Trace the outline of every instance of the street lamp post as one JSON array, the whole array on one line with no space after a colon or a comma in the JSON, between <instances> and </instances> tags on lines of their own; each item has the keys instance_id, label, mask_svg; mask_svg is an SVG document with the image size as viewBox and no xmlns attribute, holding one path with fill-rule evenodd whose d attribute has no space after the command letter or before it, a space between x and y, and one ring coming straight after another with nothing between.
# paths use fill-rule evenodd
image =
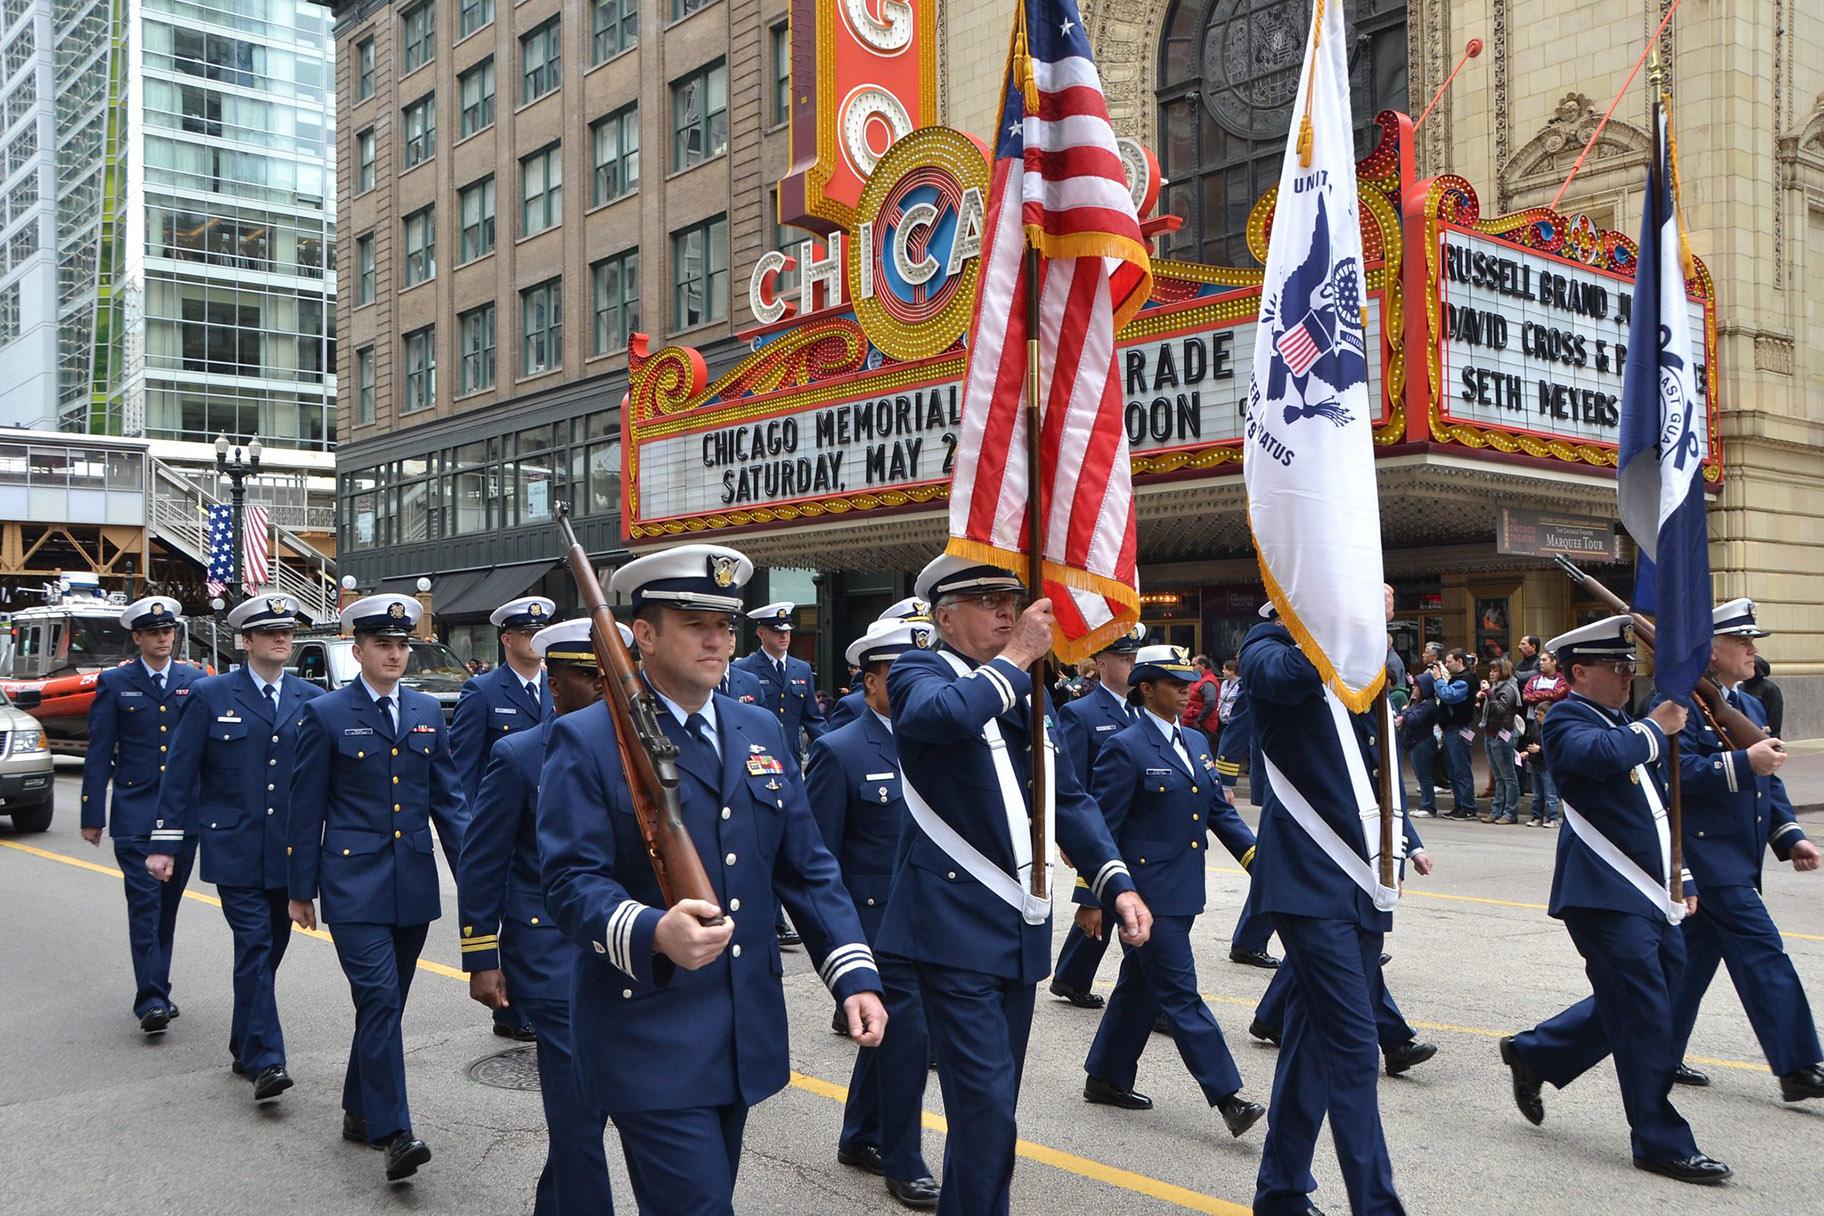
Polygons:
<instances>
[{"instance_id":1,"label":"street lamp post","mask_svg":"<svg viewBox=\"0 0 1824 1216\"><path fill-rule=\"evenodd\" d=\"M253 436L244 452L238 442L231 445L225 434L218 434L215 445L217 471L229 478L231 487L233 546L232 578L229 593L230 603L237 603L245 597L243 572L244 540L245 480L258 472L262 448L257 435Z\"/></svg>"}]
</instances>

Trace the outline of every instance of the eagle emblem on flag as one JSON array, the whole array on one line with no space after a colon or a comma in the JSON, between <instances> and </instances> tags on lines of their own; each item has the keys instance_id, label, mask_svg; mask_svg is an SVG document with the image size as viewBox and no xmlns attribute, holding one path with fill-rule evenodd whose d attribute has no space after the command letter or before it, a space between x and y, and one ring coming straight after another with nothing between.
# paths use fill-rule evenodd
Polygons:
<instances>
[{"instance_id":1,"label":"eagle emblem on flag","mask_svg":"<svg viewBox=\"0 0 1824 1216\"><path fill-rule=\"evenodd\" d=\"M1365 326L1361 322L1361 276L1359 260L1348 255L1336 259L1333 266L1327 209L1321 193L1316 200L1317 215L1306 258L1294 268L1277 297L1263 301L1261 321L1275 334L1272 344L1275 353L1266 388L1268 400L1284 400L1283 417L1287 424L1309 417L1320 417L1339 427L1353 419L1340 397L1348 390L1367 381Z\"/></svg>"}]
</instances>

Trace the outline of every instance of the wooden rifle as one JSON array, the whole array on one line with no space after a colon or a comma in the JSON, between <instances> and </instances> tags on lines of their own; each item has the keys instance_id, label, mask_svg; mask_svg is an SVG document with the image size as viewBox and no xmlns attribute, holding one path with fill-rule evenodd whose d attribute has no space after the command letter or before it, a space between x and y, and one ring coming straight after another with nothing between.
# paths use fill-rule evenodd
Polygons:
<instances>
[{"instance_id":1,"label":"wooden rifle","mask_svg":"<svg viewBox=\"0 0 1824 1216\"><path fill-rule=\"evenodd\" d=\"M634 667L592 565L571 524L568 503L556 504L556 519L567 547L566 560L591 622L591 640L604 685L605 700L614 728L615 740L638 826L666 908L684 899L697 899L716 906L720 903L682 818L677 745L660 729L656 699ZM708 924L720 924L720 915Z\"/></svg>"},{"instance_id":2,"label":"wooden rifle","mask_svg":"<svg viewBox=\"0 0 1824 1216\"><path fill-rule=\"evenodd\" d=\"M1745 713L1729 703L1726 692L1713 674L1705 672L1692 692L1695 702L1709 724L1730 749L1744 750L1770 737L1767 731L1753 722ZM1630 616L1636 638L1643 647L1650 651L1654 648L1655 628L1651 619L1636 612L1618 596L1563 555L1554 558L1557 565L1575 585L1589 593L1617 613Z\"/></svg>"}]
</instances>

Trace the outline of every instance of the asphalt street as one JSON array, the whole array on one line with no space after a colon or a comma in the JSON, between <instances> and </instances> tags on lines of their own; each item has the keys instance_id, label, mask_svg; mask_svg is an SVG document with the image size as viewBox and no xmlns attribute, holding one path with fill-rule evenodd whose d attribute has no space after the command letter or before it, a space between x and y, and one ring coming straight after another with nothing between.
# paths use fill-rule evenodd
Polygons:
<instances>
[{"instance_id":1,"label":"asphalt street","mask_svg":"<svg viewBox=\"0 0 1824 1216\"><path fill-rule=\"evenodd\" d=\"M353 1011L331 944L322 934L294 935L279 981L294 1090L260 1108L227 1066L231 941L211 889L194 878L179 920L172 993L183 1015L162 1038L143 1039L132 1016L124 905L110 847L89 848L76 831L77 770L59 765L60 818L47 833L24 837L0 824L0 1038L0 1213L528 1213L544 1149L538 1095L472 1080L470 1067L511 1045L491 1035L487 1012L470 1002L458 965L453 893L445 880L444 919L433 926L406 1014L409 1086L416 1129L436 1158L408 1184L385 1185L379 1155L339 1140L339 1093ZM1387 978L1408 1016L1442 1051L1405 1077L1381 1082L1381 1103L1399 1186L1411 1213L1632 1213L1663 1205L1691 1213L1816 1211L1815 1149L1824 1133L1824 1103L1782 1104L1731 986L1721 976L1707 997L1689 1057L1715 1078L1711 1089L1674 1093L1704 1149L1736 1168L1730 1185L1702 1191L1634 1171L1614 1074L1607 1064L1563 1092L1547 1089L1545 1126L1530 1127L1514 1109L1494 1042L1589 992L1566 932L1545 914L1554 834L1530 828L1422 821L1438 873L1414 883L1397 914ZM1265 1125L1235 1142L1204 1104L1168 1041L1155 1036L1137 1083L1157 1109L1132 1115L1082 1102L1082 1064L1097 1018L1041 994L1021 1101L1022 1150L1014 1188L1015 1212L1246 1212ZM751 1113L737 1203L743 1213L888 1213L898 1211L876 1181L833 1160L852 1048L828 1032L829 1002L802 951L787 956L795 1083ZM1228 939L1246 879L1219 851L1208 874L1210 910L1199 924L1199 979L1236 1054L1249 1094L1266 1100L1276 1053L1245 1034L1268 973L1227 962ZM1765 895L1809 991L1824 992L1824 877L1770 864ZM1318 1154L1319 1203L1332 1214L1348 1210L1327 1141ZM943 1108L934 1079L926 1098L926 1154L941 1173ZM623 1213L634 1206L611 1131L609 1156ZM1111 958L1100 975L1105 992L1117 970Z\"/></svg>"}]
</instances>

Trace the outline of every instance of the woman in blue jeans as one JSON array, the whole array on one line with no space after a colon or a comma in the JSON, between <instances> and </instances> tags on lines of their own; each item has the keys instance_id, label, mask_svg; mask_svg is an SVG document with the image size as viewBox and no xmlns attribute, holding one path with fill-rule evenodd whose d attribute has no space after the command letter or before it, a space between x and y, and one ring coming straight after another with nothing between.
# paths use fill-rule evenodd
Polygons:
<instances>
[{"instance_id":1,"label":"woman in blue jeans","mask_svg":"<svg viewBox=\"0 0 1824 1216\"><path fill-rule=\"evenodd\" d=\"M1493 796L1489 823L1516 824L1520 790L1515 758L1515 719L1520 710L1521 694L1513 675L1512 663L1504 657L1490 661L1485 687L1482 721L1485 748L1493 779Z\"/></svg>"}]
</instances>

